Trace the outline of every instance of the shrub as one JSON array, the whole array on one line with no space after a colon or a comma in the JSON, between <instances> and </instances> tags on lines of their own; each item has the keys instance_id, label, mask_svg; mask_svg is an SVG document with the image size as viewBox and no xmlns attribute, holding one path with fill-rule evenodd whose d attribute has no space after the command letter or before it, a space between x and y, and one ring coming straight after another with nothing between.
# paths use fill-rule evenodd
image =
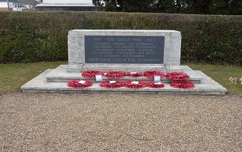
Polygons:
<instances>
[{"instance_id":1,"label":"shrub","mask_svg":"<svg viewBox=\"0 0 242 152\"><path fill-rule=\"evenodd\" d=\"M165 29L182 31L182 62L200 62L222 64L233 64L242 65L242 16L200 15L169 14L147 13L119 13L97 12L39 12L2 12L0 15L0 63L15 62L29 62L46 61L67 60L68 56L67 45L67 39L68 31L74 29L150 29L165 30Z\"/></svg>"}]
</instances>

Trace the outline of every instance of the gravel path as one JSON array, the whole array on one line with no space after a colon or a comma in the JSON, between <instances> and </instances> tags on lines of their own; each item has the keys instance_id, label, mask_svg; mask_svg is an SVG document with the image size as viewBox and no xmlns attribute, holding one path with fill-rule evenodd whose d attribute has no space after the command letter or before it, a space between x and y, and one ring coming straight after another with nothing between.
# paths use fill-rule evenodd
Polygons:
<instances>
[{"instance_id":1,"label":"gravel path","mask_svg":"<svg viewBox=\"0 0 242 152\"><path fill-rule=\"evenodd\" d=\"M91 151L95 152L108 151L185 151L207 151L242 152L242 97L238 96L186 96L143 94L64 94L12 93L0 95L0 151Z\"/></svg>"}]
</instances>

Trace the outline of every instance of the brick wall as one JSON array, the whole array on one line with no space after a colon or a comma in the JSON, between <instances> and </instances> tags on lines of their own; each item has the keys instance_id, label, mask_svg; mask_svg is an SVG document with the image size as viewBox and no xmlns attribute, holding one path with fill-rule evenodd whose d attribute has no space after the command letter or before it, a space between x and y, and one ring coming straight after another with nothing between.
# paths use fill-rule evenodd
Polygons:
<instances>
[{"instance_id":1,"label":"brick wall","mask_svg":"<svg viewBox=\"0 0 242 152\"><path fill-rule=\"evenodd\" d=\"M0 8L0 11L9 11L8 8Z\"/></svg>"}]
</instances>

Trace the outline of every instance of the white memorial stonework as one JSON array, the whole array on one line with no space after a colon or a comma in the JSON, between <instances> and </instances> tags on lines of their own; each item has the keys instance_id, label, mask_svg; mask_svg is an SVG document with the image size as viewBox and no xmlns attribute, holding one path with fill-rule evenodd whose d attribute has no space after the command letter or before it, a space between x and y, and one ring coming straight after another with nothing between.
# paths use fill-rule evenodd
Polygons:
<instances>
[{"instance_id":1,"label":"white memorial stonework","mask_svg":"<svg viewBox=\"0 0 242 152\"><path fill-rule=\"evenodd\" d=\"M194 70L184 65L180 65L182 37L180 31L170 30L91 30L77 29L69 31L68 36L68 65L61 65L55 69L48 69L38 76L28 82L21 87L22 91L27 92L71 92L75 93L98 92L141 92L168 93L172 94L176 93L181 94L225 94L228 90L200 71Z\"/></svg>"},{"instance_id":2,"label":"white memorial stonework","mask_svg":"<svg viewBox=\"0 0 242 152\"><path fill-rule=\"evenodd\" d=\"M109 70L114 68L120 70L127 70L127 66L129 70L141 70L154 69L164 68L164 65L168 65L171 67L179 69L180 64L181 50L181 34L179 31L169 30L70 30L68 36L68 65L67 72L80 72L84 70L95 68ZM90 55L87 58L87 53ZM87 43L90 46L86 46Z\"/></svg>"}]
</instances>

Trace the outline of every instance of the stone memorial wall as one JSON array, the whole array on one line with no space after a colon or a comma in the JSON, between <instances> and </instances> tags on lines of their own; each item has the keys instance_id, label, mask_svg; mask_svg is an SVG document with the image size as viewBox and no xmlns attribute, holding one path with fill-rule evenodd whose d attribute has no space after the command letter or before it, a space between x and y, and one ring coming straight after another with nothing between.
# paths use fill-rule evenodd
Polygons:
<instances>
[{"instance_id":1,"label":"stone memorial wall","mask_svg":"<svg viewBox=\"0 0 242 152\"><path fill-rule=\"evenodd\" d=\"M174 66L180 66L181 44L181 35L179 31L169 30L70 30L68 37L68 65L67 72L80 72L84 70L90 69L94 67L98 67L101 69L109 69L110 71L111 66L116 68L118 67L121 69L127 66L139 67L143 69L147 69L149 67L161 67L165 65Z\"/></svg>"}]
</instances>

